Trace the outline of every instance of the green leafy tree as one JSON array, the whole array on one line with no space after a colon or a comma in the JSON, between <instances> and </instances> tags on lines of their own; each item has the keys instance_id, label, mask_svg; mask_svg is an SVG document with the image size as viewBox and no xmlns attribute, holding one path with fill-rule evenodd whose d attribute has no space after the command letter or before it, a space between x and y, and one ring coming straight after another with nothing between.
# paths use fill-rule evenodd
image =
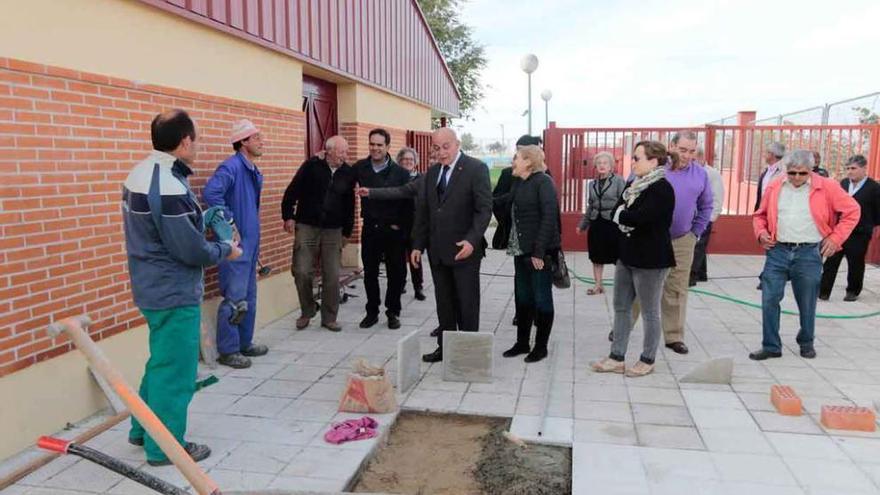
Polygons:
<instances>
[{"instance_id":1,"label":"green leafy tree","mask_svg":"<svg viewBox=\"0 0 880 495\"><path fill-rule=\"evenodd\" d=\"M461 22L460 15L462 0L417 0L420 6L461 95L460 111L463 118L467 119L484 95L480 75L487 62L483 45L474 39L472 28Z\"/></svg>"},{"instance_id":2,"label":"green leafy tree","mask_svg":"<svg viewBox=\"0 0 880 495\"><path fill-rule=\"evenodd\" d=\"M505 151L506 147L505 145L500 142L496 141L488 145L488 150L490 153L497 154L499 155Z\"/></svg>"},{"instance_id":3,"label":"green leafy tree","mask_svg":"<svg viewBox=\"0 0 880 495\"><path fill-rule=\"evenodd\" d=\"M463 133L460 138L461 146L462 150L469 153L476 151L479 147L475 142L473 136L469 133Z\"/></svg>"}]
</instances>

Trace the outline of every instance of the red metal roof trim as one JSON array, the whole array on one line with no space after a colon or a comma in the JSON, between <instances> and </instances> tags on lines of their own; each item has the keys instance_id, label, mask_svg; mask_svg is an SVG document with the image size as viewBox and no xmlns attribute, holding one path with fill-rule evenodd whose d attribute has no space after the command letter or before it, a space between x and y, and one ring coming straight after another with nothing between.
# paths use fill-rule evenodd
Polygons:
<instances>
[{"instance_id":1,"label":"red metal roof trim","mask_svg":"<svg viewBox=\"0 0 880 495\"><path fill-rule=\"evenodd\" d=\"M139 0L144 3L283 53L309 64L356 81L429 106L444 113L459 116L460 95L434 37L416 0L387 0L379 3L374 0Z\"/></svg>"}]
</instances>

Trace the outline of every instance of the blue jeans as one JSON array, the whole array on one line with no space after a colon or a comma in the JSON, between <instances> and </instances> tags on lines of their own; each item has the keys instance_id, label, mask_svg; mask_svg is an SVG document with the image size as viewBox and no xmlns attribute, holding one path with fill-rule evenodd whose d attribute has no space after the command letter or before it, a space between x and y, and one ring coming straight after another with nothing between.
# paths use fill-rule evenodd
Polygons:
<instances>
[{"instance_id":1,"label":"blue jeans","mask_svg":"<svg viewBox=\"0 0 880 495\"><path fill-rule=\"evenodd\" d=\"M764 350L776 353L782 351L782 343L779 335L781 310L780 303L784 296L786 280L791 280L800 318L800 330L797 336L797 343L803 348L812 348L814 339L816 307L822 271L822 262L820 252L820 244L785 245L780 243L767 251L765 263L761 279L762 285L763 341L762 345Z\"/></svg>"}]
</instances>

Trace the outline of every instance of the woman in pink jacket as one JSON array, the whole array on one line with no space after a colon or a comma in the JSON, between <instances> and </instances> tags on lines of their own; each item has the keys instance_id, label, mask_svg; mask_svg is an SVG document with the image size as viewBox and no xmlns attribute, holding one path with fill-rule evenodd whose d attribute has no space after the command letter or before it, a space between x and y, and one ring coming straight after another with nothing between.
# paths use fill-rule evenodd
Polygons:
<instances>
[{"instance_id":1,"label":"woman in pink jacket","mask_svg":"<svg viewBox=\"0 0 880 495\"><path fill-rule=\"evenodd\" d=\"M794 150L786 159L786 174L770 183L764 192L760 206L753 216L754 231L758 241L767 252L762 278L763 341L761 350L750 353L749 357L754 360L782 357L782 345L779 334L780 320L780 302L784 295L786 280L791 280L800 318L800 329L796 340L800 347L800 356L813 359L816 355L814 346L815 312L822 270L822 257L831 255L840 250L842 245L857 224L860 216L860 206L834 181L812 172L815 160L809 150Z\"/></svg>"}]
</instances>

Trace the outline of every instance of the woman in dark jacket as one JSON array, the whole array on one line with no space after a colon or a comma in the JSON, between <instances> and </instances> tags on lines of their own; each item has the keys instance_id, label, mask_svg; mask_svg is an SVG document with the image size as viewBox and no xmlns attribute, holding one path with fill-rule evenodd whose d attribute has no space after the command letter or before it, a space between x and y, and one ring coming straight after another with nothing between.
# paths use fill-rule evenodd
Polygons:
<instances>
[{"instance_id":1,"label":"woman in dark jacket","mask_svg":"<svg viewBox=\"0 0 880 495\"><path fill-rule=\"evenodd\" d=\"M636 144L633 153L633 172L636 178L625 190L612 218L621 231L618 258L614 281L614 311L613 339L610 356L590 365L595 372L625 373L631 377L645 376L653 371L655 357L662 332L660 320L660 303L664 282L669 270L675 263L669 230L675 203L674 189L665 178L665 165L670 162L674 169L679 159L677 154L668 152L662 143L655 141L643 141ZM625 369L624 361L632 326L632 308L637 297L641 307L644 331L644 343L640 360L633 366Z\"/></svg>"},{"instance_id":2,"label":"woman in dark jacket","mask_svg":"<svg viewBox=\"0 0 880 495\"><path fill-rule=\"evenodd\" d=\"M528 353L525 359L528 363L540 361L547 356L547 346L554 317L551 265L558 253L561 242L558 226L559 216L557 193L551 178L545 173L544 154L539 146L529 145L518 150L513 160L513 175L521 180L515 181L507 200L511 218L510 231L507 253L514 256L515 278L515 293L517 320L517 343L502 354L505 358ZM534 347L530 346L530 334L533 321L537 328Z\"/></svg>"},{"instance_id":3,"label":"woman in dark jacket","mask_svg":"<svg viewBox=\"0 0 880 495\"><path fill-rule=\"evenodd\" d=\"M594 157L593 162L597 172L597 178L589 182L587 190L587 209L577 228L577 232L581 233L589 228L588 233L588 242L589 258L593 265L594 287L588 290L588 295L603 294L604 290L602 281L604 265L617 263L620 230L611 218L627 183L622 178L614 174L615 158L610 152L604 151L599 153Z\"/></svg>"}]
</instances>

